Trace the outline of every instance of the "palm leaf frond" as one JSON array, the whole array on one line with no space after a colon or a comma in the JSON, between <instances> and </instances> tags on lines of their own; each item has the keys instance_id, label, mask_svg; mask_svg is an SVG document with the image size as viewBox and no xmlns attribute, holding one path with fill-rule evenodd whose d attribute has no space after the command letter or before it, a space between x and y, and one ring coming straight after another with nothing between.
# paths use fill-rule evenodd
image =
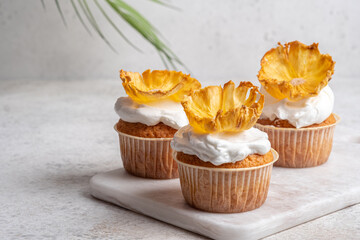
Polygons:
<instances>
[{"instance_id":1,"label":"palm leaf frond","mask_svg":"<svg viewBox=\"0 0 360 240\"><path fill-rule=\"evenodd\" d=\"M165 1L157 0L149 0L151 1L158 4L171 8L175 10L180 10L179 8L170 4L163 2Z\"/></svg>"},{"instance_id":2,"label":"palm leaf frond","mask_svg":"<svg viewBox=\"0 0 360 240\"><path fill-rule=\"evenodd\" d=\"M41 0L41 3L44 10L46 10L46 8L44 0Z\"/></svg>"},{"instance_id":3,"label":"palm leaf frond","mask_svg":"<svg viewBox=\"0 0 360 240\"><path fill-rule=\"evenodd\" d=\"M71 0L71 3L78 18L81 23L88 33L92 36L92 35L89 29L83 20L82 16L81 16L75 3L74 0Z\"/></svg>"},{"instance_id":4,"label":"palm leaf frond","mask_svg":"<svg viewBox=\"0 0 360 240\"><path fill-rule=\"evenodd\" d=\"M95 1L95 3L101 12L107 20L111 25L120 35L125 41L135 49L140 52L143 52L133 44L120 30L114 23L111 19L106 13L99 3L98 2L97 0L93 0Z\"/></svg>"},{"instance_id":5,"label":"palm leaf frond","mask_svg":"<svg viewBox=\"0 0 360 240\"><path fill-rule=\"evenodd\" d=\"M60 15L65 26L67 26L64 15L63 14L63 13L58 0L55 0L56 5Z\"/></svg>"},{"instance_id":6,"label":"palm leaf frond","mask_svg":"<svg viewBox=\"0 0 360 240\"><path fill-rule=\"evenodd\" d=\"M106 0L105 3L107 3L112 10L126 22L156 49L164 65L168 70L170 65L173 69L177 69L176 64L180 65L189 71L186 67L169 47L164 43L163 38L158 30L144 17L135 9L122 0ZM91 35L91 33L80 13L78 6L80 6L81 11L88 21L88 22L95 31L115 53L116 51L109 41L102 32L88 4L87 0L77 0L78 4L76 4L74 0L71 0L71 4L79 20L89 34ZM116 25L101 5L98 0L93 0L96 6L108 22L123 39L130 45L137 50L141 52L141 50L134 45ZM177 8L161 0L149 0L158 4L175 9ZM65 25L67 24L58 0L55 0L56 5L58 10ZM41 0L44 7L45 8L44 0Z\"/></svg>"},{"instance_id":7,"label":"palm leaf frond","mask_svg":"<svg viewBox=\"0 0 360 240\"><path fill-rule=\"evenodd\" d=\"M180 60L166 45L157 35L160 32L153 27L151 23L144 18L141 14L129 5L122 0L106 0L109 4L115 11L120 16L129 24L150 43L154 46L161 56L163 55L166 58L161 58L164 63L165 59L174 69L177 69L174 63L175 61L181 65L186 68ZM168 64L163 64L166 66Z\"/></svg>"},{"instance_id":8,"label":"palm leaf frond","mask_svg":"<svg viewBox=\"0 0 360 240\"><path fill-rule=\"evenodd\" d=\"M88 5L86 0L79 0L79 2L82 7L82 9L87 17L91 25L98 34L105 42L114 52L118 52L115 49L107 39L100 29Z\"/></svg>"}]
</instances>

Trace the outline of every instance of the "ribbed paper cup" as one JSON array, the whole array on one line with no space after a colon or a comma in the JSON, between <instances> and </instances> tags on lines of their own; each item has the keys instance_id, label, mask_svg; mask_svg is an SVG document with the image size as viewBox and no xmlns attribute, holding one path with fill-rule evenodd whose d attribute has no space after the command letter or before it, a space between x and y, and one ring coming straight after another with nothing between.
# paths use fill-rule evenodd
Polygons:
<instances>
[{"instance_id":1,"label":"ribbed paper cup","mask_svg":"<svg viewBox=\"0 0 360 240\"><path fill-rule=\"evenodd\" d=\"M340 116L333 114L335 116L336 122L333 124L325 126L309 128L302 128L298 129L294 128L281 128L268 125L255 124L256 128L267 133L272 147L279 153L279 159L273 166L296 168L301 168L319 166L327 161L331 152L333 140L334 130L336 125L340 120Z\"/></svg>"},{"instance_id":2,"label":"ribbed paper cup","mask_svg":"<svg viewBox=\"0 0 360 240\"><path fill-rule=\"evenodd\" d=\"M131 174L141 177L157 179L167 179L178 178L178 164L173 160L172 153L172 149L170 145L172 138L144 138L130 135L120 132L117 128L117 123L114 127L119 136L120 150L121 156L125 170Z\"/></svg>"},{"instance_id":3,"label":"ribbed paper cup","mask_svg":"<svg viewBox=\"0 0 360 240\"><path fill-rule=\"evenodd\" d=\"M260 207L265 201L267 197L273 163L277 161L279 155L271 148L274 158L272 162L260 166L248 168L211 168L186 164L176 159L177 151L173 153L175 161L178 163L180 183L183 195L187 203L191 206L198 209L210 212L227 213L233 213L249 211Z\"/></svg>"}]
</instances>

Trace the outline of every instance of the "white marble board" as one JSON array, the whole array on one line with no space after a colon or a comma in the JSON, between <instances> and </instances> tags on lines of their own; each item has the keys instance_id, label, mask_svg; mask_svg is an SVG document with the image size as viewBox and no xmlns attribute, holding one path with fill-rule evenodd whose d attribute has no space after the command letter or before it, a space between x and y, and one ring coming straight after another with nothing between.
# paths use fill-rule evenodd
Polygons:
<instances>
[{"instance_id":1,"label":"white marble board","mask_svg":"<svg viewBox=\"0 0 360 240\"><path fill-rule=\"evenodd\" d=\"M219 214L203 212L192 208L186 204L182 196L178 179L168 180L152 180L135 177L126 173L124 169L119 169L109 172L95 175L90 182L91 194L97 198L154 218L200 234L215 239L255 239L267 236L354 204L360 202L360 144L347 144L338 142L334 145L332 153L328 162L320 167L301 169L273 168L273 172L268 197L264 205L258 209L249 212L233 214Z\"/></svg>"}]
</instances>

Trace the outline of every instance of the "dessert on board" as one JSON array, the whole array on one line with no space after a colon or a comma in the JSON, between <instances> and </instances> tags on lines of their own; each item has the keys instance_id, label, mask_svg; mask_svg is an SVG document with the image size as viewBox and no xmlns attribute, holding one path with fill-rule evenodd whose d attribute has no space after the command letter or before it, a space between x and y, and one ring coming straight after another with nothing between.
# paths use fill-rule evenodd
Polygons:
<instances>
[{"instance_id":1,"label":"dessert on board","mask_svg":"<svg viewBox=\"0 0 360 240\"><path fill-rule=\"evenodd\" d=\"M194 91L182 101L183 107L189 121L189 125L181 128L176 132L171 143L174 153L174 157L178 164L179 175L183 196L188 204L198 209L211 212L220 212L227 213L248 211L259 207L265 202L269 187L272 165L277 159L277 154L271 147L267 134L253 127L262 112L265 97L259 92L258 88L249 82L241 82L237 88L231 80L223 86L210 86Z\"/></svg>"},{"instance_id":2,"label":"dessert on board","mask_svg":"<svg viewBox=\"0 0 360 240\"><path fill-rule=\"evenodd\" d=\"M170 144L171 140L178 129L189 123L180 103L183 98L193 90L201 87L200 83L189 75L174 71L160 70L151 71L146 69L142 74L135 72L127 72L121 69L119 77L123 80L122 84L128 97L122 97L118 98L115 104L115 110L120 118L118 122L115 126L115 130L118 132L119 138L121 156L125 170L134 175L147 178L163 179L178 178L177 164L173 159Z\"/></svg>"},{"instance_id":3,"label":"dessert on board","mask_svg":"<svg viewBox=\"0 0 360 240\"><path fill-rule=\"evenodd\" d=\"M335 63L330 55L326 54L321 54L318 48L318 44L306 45L297 41L284 44L279 44L279 46L268 51L261 60L261 68L258 75L258 79L262 86L260 91L265 95L265 102L263 111L255 127L267 133L272 146L279 154L279 160L273 165L284 167L292 167L296 168L309 167L320 165L326 162L330 154L332 147L334 128L339 119L337 115L333 113L334 99L334 95L332 90L328 84L334 72Z\"/></svg>"}]
</instances>

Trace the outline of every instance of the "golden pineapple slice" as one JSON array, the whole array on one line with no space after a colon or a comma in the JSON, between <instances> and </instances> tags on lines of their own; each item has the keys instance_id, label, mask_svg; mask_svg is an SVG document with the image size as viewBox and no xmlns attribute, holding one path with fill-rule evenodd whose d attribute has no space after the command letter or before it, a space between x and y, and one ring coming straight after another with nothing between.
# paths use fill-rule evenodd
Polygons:
<instances>
[{"instance_id":1,"label":"golden pineapple slice","mask_svg":"<svg viewBox=\"0 0 360 240\"><path fill-rule=\"evenodd\" d=\"M149 69L140 74L141 73L133 72L127 72L123 70L120 71L120 77L123 82L123 86L128 96L136 102L140 103L144 103L157 101L167 99L179 102L182 100L185 95L189 94L193 90L201 88L201 84L194 78L180 72L164 70L156 70L152 71Z\"/></svg>"},{"instance_id":2,"label":"golden pineapple slice","mask_svg":"<svg viewBox=\"0 0 360 240\"><path fill-rule=\"evenodd\" d=\"M221 86L209 86L193 92L182 101L183 108L188 118L190 124L196 132L203 133L230 132L239 132L251 128L260 116L263 108L264 100L264 96L259 92L258 88L249 82L241 82L237 88L232 81L228 81L222 89Z\"/></svg>"},{"instance_id":3,"label":"golden pineapple slice","mask_svg":"<svg viewBox=\"0 0 360 240\"><path fill-rule=\"evenodd\" d=\"M286 98L292 101L296 101L313 96L316 96L327 84L334 72L334 67L335 63L330 55L326 54L321 54L318 48L318 44L314 43L309 46L306 45L297 41L293 41L295 42L285 43L285 47L278 42L279 46L268 51L263 57L261 61L261 68L258 75L258 79L268 93L279 100Z\"/></svg>"}]
</instances>

